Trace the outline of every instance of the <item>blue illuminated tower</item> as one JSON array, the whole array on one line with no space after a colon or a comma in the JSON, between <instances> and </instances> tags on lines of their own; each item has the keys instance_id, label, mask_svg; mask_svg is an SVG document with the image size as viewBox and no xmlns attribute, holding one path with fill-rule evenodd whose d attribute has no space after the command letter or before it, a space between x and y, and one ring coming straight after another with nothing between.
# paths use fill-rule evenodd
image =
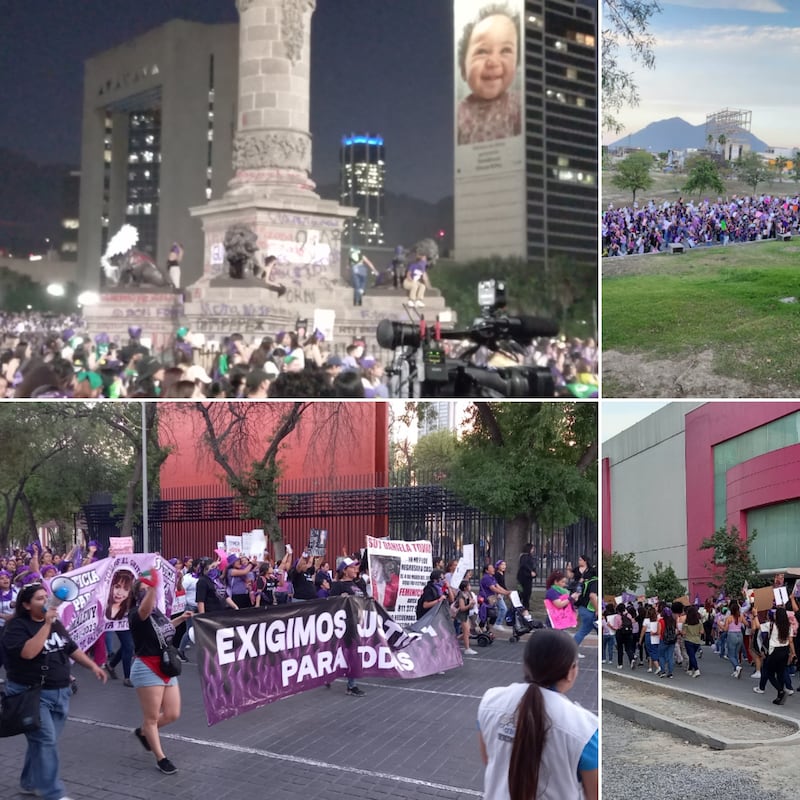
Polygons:
<instances>
[{"instance_id":1,"label":"blue illuminated tower","mask_svg":"<svg viewBox=\"0 0 800 800\"><path fill-rule=\"evenodd\" d=\"M367 134L352 134L343 137L340 155L340 200L343 205L359 208L358 217L349 222L345 232L347 244L355 245L382 245L384 241L382 226L384 209L385 169L385 153L383 137Z\"/></svg>"}]
</instances>

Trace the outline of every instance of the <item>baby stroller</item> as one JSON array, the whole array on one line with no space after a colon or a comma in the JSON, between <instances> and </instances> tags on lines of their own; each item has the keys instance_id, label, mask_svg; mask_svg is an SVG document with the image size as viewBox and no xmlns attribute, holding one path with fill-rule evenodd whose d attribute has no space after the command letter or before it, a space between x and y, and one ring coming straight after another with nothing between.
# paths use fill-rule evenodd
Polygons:
<instances>
[{"instance_id":1,"label":"baby stroller","mask_svg":"<svg viewBox=\"0 0 800 800\"><path fill-rule=\"evenodd\" d=\"M512 627L512 634L509 640L512 643L519 641L521 637L535 630L545 627L543 623L534 619L528 610L522 605L517 592L513 592L510 596L512 603L513 618Z\"/></svg>"}]
</instances>

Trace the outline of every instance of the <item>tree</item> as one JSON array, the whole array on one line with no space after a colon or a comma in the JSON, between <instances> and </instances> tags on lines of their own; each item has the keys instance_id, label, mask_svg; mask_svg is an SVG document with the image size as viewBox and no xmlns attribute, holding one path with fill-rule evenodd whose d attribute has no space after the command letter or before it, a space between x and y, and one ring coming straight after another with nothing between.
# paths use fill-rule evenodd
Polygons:
<instances>
[{"instance_id":1,"label":"tree","mask_svg":"<svg viewBox=\"0 0 800 800\"><path fill-rule=\"evenodd\" d=\"M770 173L768 168L764 163L759 155L751 151L741 155L737 161L735 166L736 172L740 180L752 188L753 194L755 194L758 184L768 180Z\"/></svg>"},{"instance_id":2,"label":"tree","mask_svg":"<svg viewBox=\"0 0 800 800\"><path fill-rule=\"evenodd\" d=\"M202 428L199 452L209 453L220 468L229 485L245 504L247 517L260 520L267 535L281 548L283 544L278 518L279 509L277 480L280 476L280 457L282 448L298 435L301 426L311 428L310 445L305 457L320 460L329 459L331 464L348 439L353 440L357 434L358 408L357 404L296 402L288 403L255 403L251 402L199 403L175 406L177 413L189 414L200 421ZM249 453L258 453L254 459L248 462Z\"/></svg>"},{"instance_id":3,"label":"tree","mask_svg":"<svg viewBox=\"0 0 800 800\"><path fill-rule=\"evenodd\" d=\"M788 163L788 159L783 156L777 156L775 160L775 169L778 177L778 181L782 182L783 173Z\"/></svg>"},{"instance_id":4,"label":"tree","mask_svg":"<svg viewBox=\"0 0 800 800\"><path fill-rule=\"evenodd\" d=\"M620 63L621 48L627 48L634 62L652 70L655 64L654 37L647 31L652 16L662 10L658 0L603 0L603 19L606 26L602 32L601 66L602 116L602 129L619 132L623 127L614 114L624 107L638 105L639 99L634 73L623 69Z\"/></svg>"},{"instance_id":5,"label":"tree","mask_svg":"<svg viewBox=\"0 0 800 800\"><path fill-rule=\"evenodd\" d=\"M506 520L506 553L498 555L515 564L525 542L529 541L531 526L535 523L546 530L571 524L581 518L596 516L597 490L597 406L590 403L480 403L473 404L472 430L457 443L455 464L446 485L467 503Z\"/></svg>"},{"instance_id":6,"label":"tree","mask_svg":"<svg viewBox=\"0 0 800 800\"><path fill-rule=\"evenodd\" d=\"M637 190L650 188L654 182L650 172L653 162L652 156L648 153L643 151L633 152L617 165L615 173L612 178L612 183L620 189L632 191L635 203Z\"/></svg>"},{"instance_id":7,"label":"tree","mask_svg":"<svg viewBox=\"0 0 800 800\"><path fill-rule=\"evenodd\" d=\"M439 430L426 435L419 439L413 453L414 470L420 475L437 480L444 480L450 471L455 459L457 440L454 432L449 430Z\"/></svg>"},{"instance_id":8,"label":"tree","mask_svg":"<svg viewBox=\"0 0 800 800\"><path fill-rule=\"evenodd\" d=\"M678 597L685 595L687 590L680 582L677 577L671 564L665 567L662 562L658 561L654 563L655 572L649 572L647 581L645 587L645 593L647 597L656 597L665 602L670 603Z\"/></svg>"},{"instance_id":9,"label":"tree","mask_svg":"<svg viewBox=\"0 0 800 800\"><path fill-rule=\"evenodd\" d=\"M727 142L727 138L724 134L720 134L717 140L720 146L721 153L724 160L728 160L725 157L725 145Z\"/></svg>"},{"instance_id":10,"label":"tree","mask_svg":"<svg viewBox=\"0 0 800 800\"><path fill-rule=\"evenodd\" d=\"M97 404L92 406L82 403L19 403L0 406L0 435L4 442L4 457L0 463L0 551L6 550L12 536L21 541L35 539L39 524L52 521L60 532L72 525L72 514L88 500L91 493L100 489L115 492L124 485L131 472L132 452L130 447L109 429L102 417L102 413L139 413L139 404Z\"/></svg>"},{"instance_id":11,"label":"tree","mask_svg":"<svg viewBox=\"0 0 800 800\"><path fill-rule=\"evenodd\" d=\"M635 591L641 579L641 568L636 564L634 552L624 554L614 551L603 551L602 574L603 594L617 596L626 591Z\"/></svg>"},{"instance_id":12,"label":"tree","mask_svg":"<svg viewBox=\"0 0 800 800\"><path fill-rule=\"evenodd\" d=\"M711 579L707 584L718 592L723 592L726 596L741 599L741 591L746 581L750 589L765 585L765 580L759 573L756 559L751 549L758 532L754 530L747 536L743 538L735 525L729 529L723 525L713 532L711 537L704 539L700 546L700 550L713 550L711 561L704 563L711 574Z\"/></svg>"},{"instance_id":13,"label":"tree","mask_svg":"<svg viewBox=\"0 0 800 800\"><path fill-rule=\"evenodd\" d=\"M705 157L697 157L690 162L688 179L682 188L683 192L690 194L703 194L708 188L718 194L724 194L725 186L719 175L718 167L712 159Z\"/></svg>"},{"instance_id":14,"label":"tree","mask_svg":"<svg viewBox=\"0 0 800 800\"><path fill-rule=\"evenodd\" d=\"M800 181L800 150L796 150L793 157L792 166L792 178L795 182Z\"/></svg>"}]
</instances>

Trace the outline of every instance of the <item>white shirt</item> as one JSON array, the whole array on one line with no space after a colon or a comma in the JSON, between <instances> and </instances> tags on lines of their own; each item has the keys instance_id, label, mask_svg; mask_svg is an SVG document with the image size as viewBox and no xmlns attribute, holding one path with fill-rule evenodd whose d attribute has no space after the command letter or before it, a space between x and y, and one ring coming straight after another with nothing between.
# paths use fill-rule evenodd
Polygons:
<instances>
[{"instance_id":1,"label":"white shirt","mask_svg":"<svg viewBox=\"0 0 800 800\"><path fill-rule=\"evenodd\" d=\"M550 724L540 767L539 785L536 800L582 800L584 796L578 777L578 767L583 751L598 729L599 720L595 715L577 705L558 692L544 689L542 693L545 708ZM509 686L490 689L483 695L478 712L478 723L489 759L484 776L484 800L509 800L508 772L515 728L515 711L530 684L516 683Z\"/></svg>"},{"instance_id":2,"label":"white shirt","mask_svg":"<svg viewBox=\"0 0 800 800\"><path fill-rule=\"evenodd\" d=\"M196 590L198 578L191 573L186 573L182 579L182 585L185 592L186 601L187 605L191 605L196 606Z\"/></svg>"},{"instance_id":3,"label":"white shirt","mask_svg":"<svg viewBox=\"0 0 800 800\"><path fill-rule=\"evenodd\" d=\"M11 596L10 600L5 601L0 599L0 614L6 615L15 612L11 605L15 602L18 592L18 591L15 587L11 587L12 596ZM0 616L0 629L6 624L6 620Z\"/></svg>"}]
</instances>

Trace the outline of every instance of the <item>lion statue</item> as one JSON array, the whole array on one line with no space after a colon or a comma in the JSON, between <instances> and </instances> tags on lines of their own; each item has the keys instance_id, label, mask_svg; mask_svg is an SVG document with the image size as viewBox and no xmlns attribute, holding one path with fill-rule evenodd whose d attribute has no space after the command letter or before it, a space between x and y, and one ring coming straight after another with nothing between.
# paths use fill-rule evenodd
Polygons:
<instances>
[{"instance_id":1,"label":"lion statue","mask_svg":"<svg viewBox=\"0 0 800 800\"><path fill-rule=\"evenodd\" d=\"M243 279L249 272L254 277L263 281L266 287L280 296L286 293L286 287L270 280L271 268L277 260L274 256L268 257L265 262L269 264L269 269L259 263L259 250L256 233L246 225L240 224L234 224L226 231L223 243L229 268L229 276L234 279Z\"/></svg>"}]
</instances>

